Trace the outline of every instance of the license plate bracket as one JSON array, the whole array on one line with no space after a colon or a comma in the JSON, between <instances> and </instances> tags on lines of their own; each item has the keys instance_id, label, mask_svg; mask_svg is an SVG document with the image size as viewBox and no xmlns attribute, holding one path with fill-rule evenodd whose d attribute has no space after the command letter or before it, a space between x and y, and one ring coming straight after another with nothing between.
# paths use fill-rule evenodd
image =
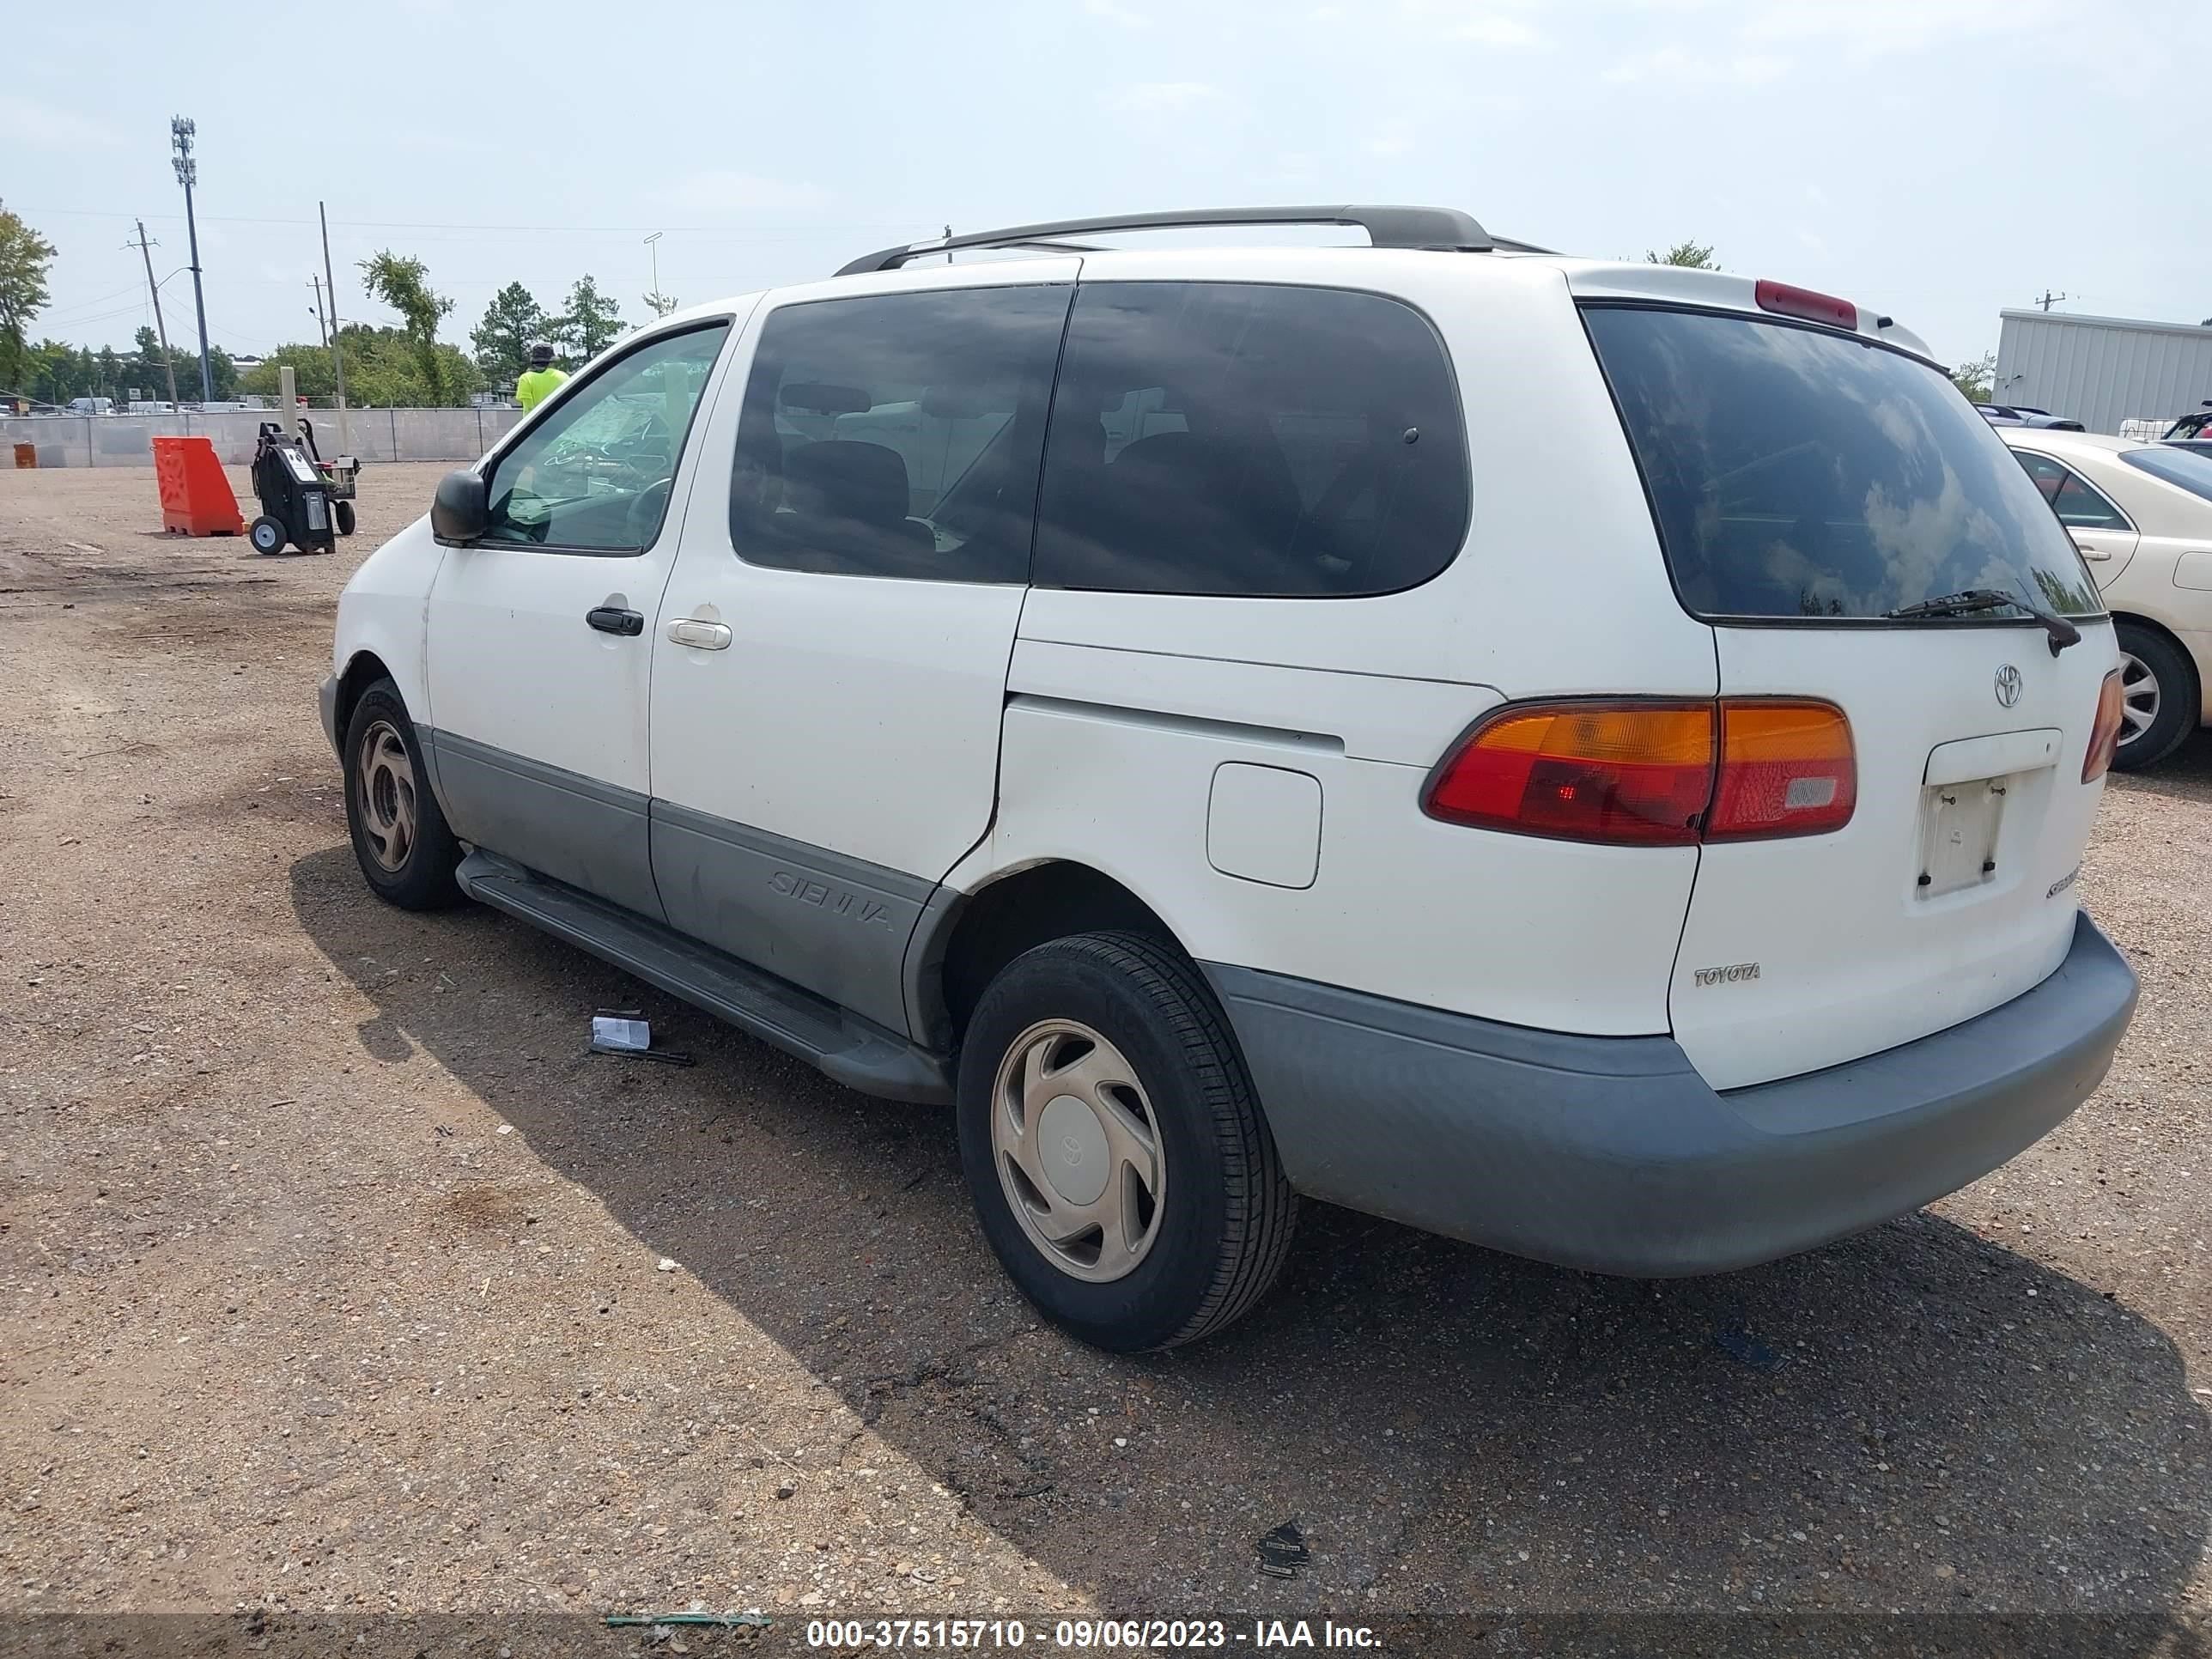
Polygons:
<instances>
[{"instance_id":1,"label":"license plate bracket","mask_svg":"<svg viewBox=\"0 0 2212 1659\"><path fill-rule=\"evenodd\" d=\"M2004 809L2014 777L2009 775L1923 787L1917 896L1923 902L1986 884L1998 878L1997 850Z\"/></svg>"}]
</instances>

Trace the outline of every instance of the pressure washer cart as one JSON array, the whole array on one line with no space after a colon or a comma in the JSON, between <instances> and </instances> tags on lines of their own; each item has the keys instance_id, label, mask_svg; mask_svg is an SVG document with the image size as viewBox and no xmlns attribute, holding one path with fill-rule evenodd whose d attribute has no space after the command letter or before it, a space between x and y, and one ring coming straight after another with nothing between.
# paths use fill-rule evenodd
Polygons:
<instances>
[{"instance_id":1,"label":"pressure washer cart","mask_svg":"<svg viewBox=\"0 0 2212 1659\"><path fill-rule=\"evenodd\" d=\"M248 527L249 540L258 553L276 554L289 544L306 551L334 551L337 533L351 534L355 526L354 496L359 467L349 457L325 463L315 453L311 428L303 419L300 441L287 436L277 422L261 422L250 473L262 512Z\"/></svg>"},{"instance_id":2,"label":"pressure washer cart","mask_svg":"<svg viewBox=\"0 0 2212 1659\"><path fill-rule=\"evenodd\" d=\"M303 447L323 476L332 505L332 517L339 535L351 536L355 532L356 520L355 506L360 464L355 457L340 457L327 460L321 457L310 420L301 416L298 423Z\"/></svg>"}]
</instances>

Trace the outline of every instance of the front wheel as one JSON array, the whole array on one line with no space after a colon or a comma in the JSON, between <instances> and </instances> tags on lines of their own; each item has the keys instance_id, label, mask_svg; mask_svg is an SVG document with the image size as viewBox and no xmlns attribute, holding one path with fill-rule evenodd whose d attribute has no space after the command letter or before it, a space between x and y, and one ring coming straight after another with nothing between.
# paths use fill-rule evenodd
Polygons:
<instances>
[{"instance_id":1,"label":"front wheel","mask_svg":"<svg viewBox=\"0 0 2212 1659\"><path fill-rule=\"evenodd\" d=\"M964 1173L985 1236L1014 1282L1045 1316L1081 1340L1114 1352L1171 1347L1214 1333L1243 1316L1272 1285L1287 1255L1297 1206L1224 1015L1195 969L1161 942L1137 933L1073 935L1038 946L1005 968L983 994L963 1041L958 1079L959 1139Z\"/></svg>"},{"instance_id":2,"label":"front wheel","mask_svg":"<svg viewBox=\"0 0 2212 1659\"><path fill-rule=\"evenodd\" d=\"M288 535L284 526L274 517L264 515L252 520L248 532L250 542L257 553L265 556L277 554L286 545Z\"/></svg>"},{"instance_id":3,"label":"front wheel","mask_svg":"<svg viewBox=\"0 0 2212 1659\"><path fill-rule=\"evenodd\" d=\"M2163 635L2124 622L2115 629L2121 661L2123 725L2112 763L2117 769L2135 771L2152 765L2169 756L2197 726L2200 695L2194 669L2187 656Z\"/></svg>"},{"instance_id":4,"label":"front wheel","mask_svg":"<svg viewBox=\"0 0 2212 1659\"><path fill-rule=\"evenodd\" d=\"M404 702L392 682L384 678L364 690L348 722L344 767L348 823L359 866L373 891L388 902L410 910L429 910L457 904L463 897L454 877L462 853L428 783L425 766Z\"/></svg>"}]
</instances>

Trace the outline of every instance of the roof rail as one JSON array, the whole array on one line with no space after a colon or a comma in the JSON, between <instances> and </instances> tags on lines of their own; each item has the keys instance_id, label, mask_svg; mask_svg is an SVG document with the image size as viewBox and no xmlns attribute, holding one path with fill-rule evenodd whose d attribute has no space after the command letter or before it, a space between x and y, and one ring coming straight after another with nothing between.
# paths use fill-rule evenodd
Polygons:
<instances>
[{"instance_id":1,"label":"roof rail","mask_svg":"<svg viewBox=\"0 0 2212 1659\"><path fill-rule=\"evenodd\" d=\"M842 276L896 270L910 258L973 248L1008 247L1054 243L1068 236L1097 233L1182 228L1313 224L1354 226L1365 229L1376 247L1487 252L1498 245L1472 216L1457 210L1407 206L1340 205L1168 210L1046 222L936 239L878 251L848 263L836 273Z\"/></svg>"}]
</instances>

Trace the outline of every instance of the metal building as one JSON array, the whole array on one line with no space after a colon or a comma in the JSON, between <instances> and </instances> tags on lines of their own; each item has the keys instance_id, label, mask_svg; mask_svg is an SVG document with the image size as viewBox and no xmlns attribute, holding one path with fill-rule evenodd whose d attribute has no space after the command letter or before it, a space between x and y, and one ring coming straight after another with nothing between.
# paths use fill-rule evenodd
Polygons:
<instances>
[{"instance_id":1,"label":"metal building","mask_svg":"<svg viewBox=\"0 0 2212 1659\"><path fill-rule=\"evenodd\" d=\"M1999 404L2024 404L2080 420L2089 431L2118 434L2124 421L2175 416L2196 410L2212 395L2212 319L2199 325L2010 309L2003 311L1991 398Z\"/></svg>"}]
</instances>

